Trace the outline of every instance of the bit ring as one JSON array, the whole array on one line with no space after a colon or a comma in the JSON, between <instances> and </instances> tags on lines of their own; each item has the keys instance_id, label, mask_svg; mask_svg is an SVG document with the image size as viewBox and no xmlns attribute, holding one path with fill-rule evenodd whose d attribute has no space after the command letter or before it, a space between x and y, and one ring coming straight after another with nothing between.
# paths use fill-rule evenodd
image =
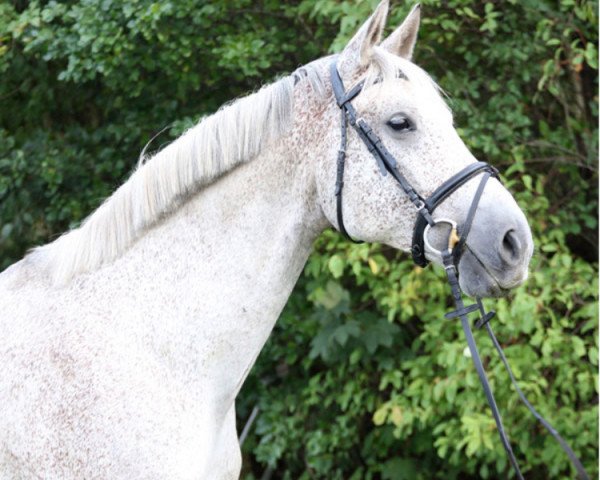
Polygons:
<instances>
[{"instance_id":1,"label":"bit ring","mask_svg":"<svg viewBox=\"0 0 600 480\"><path fill-rule=\"evenodd\" d=\"M442 219L437 219L433 225L427 225L424 230L423 234L423 238L425 250L425 253L441 258L442 252L432 246L428 239L428 235L432 227L441 224L446 224L450 225L451 229L450 234L448 238L448 249L451 251L458 242L459 242L460 238L457 231L457 223L454 221L449 219L441 218Z\"/></svg>"}]
</instances>

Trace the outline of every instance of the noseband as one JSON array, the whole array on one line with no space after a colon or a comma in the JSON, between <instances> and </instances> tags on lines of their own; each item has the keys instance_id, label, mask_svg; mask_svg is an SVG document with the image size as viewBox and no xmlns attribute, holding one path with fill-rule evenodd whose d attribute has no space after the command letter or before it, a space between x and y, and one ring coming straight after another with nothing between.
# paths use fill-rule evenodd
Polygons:
<instances>
[{"instance_id":1,"label":"noseband","mask_svg":"<svg viewBox=\"0 0 600 480\"><path fill-rule=\"evenodd\" d=\"M480 317L474 325L478 328L485 327L502 361L521 400L537 419L559 443L574 466L581 480L590 480L580 461L566 442L550 424L534 409L518 386L501 347L494 334L489 321L496 315L494 311L486 312L480 299L476 299L476 303L468 306L464 305L458 279L458 267L475 214L485 187L490 177L498 178L498 170L484 162L473 162L441 184L429 197L425 198L417 191L400 171L396 159L386 148L380 138L356 111L351 102L363 89L364 81L357 84L350 91L346 92L334 58L330 66L330 76L336 102L341 112L341 142L337 158L337 172L335 190L338 228L343 235L354 243L363 243L349 236L343 221L342 197L347 141L348 123L352 126L369 151L374 157L383 176L391 175L414 206L417 213L416 221L414 226L411 251L414 263L422 268L428 264L426 253L440 255L451 289L456 309L444 316L448 319L460 318L474 364L497 426L502 444L519 479L524 480L505 432L501 417L483 367L473 335L468 317L470 313L479 312ZM433 214L437 207L453 193L467 182L480 174L483 175L472 200L466 219L459 228L453 220L440 219L434 220ZM435 250L427 240L427 234L432 227L442 223L450 224L451 228L448 238L448 248L442 251Z\"/></svg>"}]
</instances>

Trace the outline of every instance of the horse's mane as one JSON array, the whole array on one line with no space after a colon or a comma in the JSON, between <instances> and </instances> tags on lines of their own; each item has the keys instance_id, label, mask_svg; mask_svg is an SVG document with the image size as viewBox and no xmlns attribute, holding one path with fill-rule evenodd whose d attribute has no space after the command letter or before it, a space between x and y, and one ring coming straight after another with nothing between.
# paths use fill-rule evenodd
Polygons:
<instances>
[{"instance_id":1,"label":"horse's mane","mask_svg":"<svg viewBox=\"0 0 600 480\"><path fill-rule=\"evenodd\" d=\"M325 85L329 83L328 68L323 68L322 62L329 62L331 58L326 57L312 63L248 96L227 104L214 114L206 117L176 140L152 157L140 162L128 180L109 197L77 228L66 233L51 243L35 249L28 255L44 268L56 285L65 284L78 273L92 270L120 255L150 227L176 209L193 194L235 167L256 157L266 145L277 140L290 129L293 119L293 95L296 85L307 82L311 89L322 99L325 95ZM366 72L365 87L386 79L398 78L397 57L377 48L370 68ZM425 83L432 82L427 75L414 66L418 78L424 75Z\"/></svg>"},{"instance_id":2,"label":"horse's mane","mask_svg":"<svg viewBox=\"0 0 600 480\"><path fill-rule=\"evenodd\" d=\"M242 163L252 160L268 144L275 141L290 129L293 118L293 91L297 83L307 81L318 94L323 92L323 84L320 69L308 64L292 74L264 87L252 94L225 105L214 114L206 117L176 140L150 158L140 163L129 179L109 197L77 228L66 233L50 244L36 248L29 255L42 263L52 278L53 284L64 284L79 272L89 271L117 257L144 233L146 229L177 208L191 195Z\"/></svg>"}]
</instances>

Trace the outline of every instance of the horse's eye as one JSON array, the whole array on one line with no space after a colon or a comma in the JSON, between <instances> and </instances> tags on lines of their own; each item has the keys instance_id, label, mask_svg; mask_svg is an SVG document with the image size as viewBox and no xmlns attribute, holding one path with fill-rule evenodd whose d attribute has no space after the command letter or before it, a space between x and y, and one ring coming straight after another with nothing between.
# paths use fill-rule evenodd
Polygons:
<instances>
[{"instance_id":1,"label":"horse's eye","mask_svg":"<svg viewBox=\"0 0 600 480\"><path fill-rule=\"evenodd\" d=\"M397 115L388 120L387 124L390 128L397 132L404 132L416 130L412 122L408 117L401 115Z\"/></svg>"}]
</instances>

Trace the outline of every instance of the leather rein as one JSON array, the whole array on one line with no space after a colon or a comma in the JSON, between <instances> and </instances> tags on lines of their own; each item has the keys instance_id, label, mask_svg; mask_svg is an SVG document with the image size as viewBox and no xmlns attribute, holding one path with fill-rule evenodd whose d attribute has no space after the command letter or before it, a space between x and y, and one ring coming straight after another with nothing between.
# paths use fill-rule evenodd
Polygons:
<instances>
[{"instance_id":1,"label":"leather rein","mask_svg":"<svg viewBox=\"0 0 600 480\"><path fill-rule=\"evenodd\" d=\"M417 214L413 235L411 251L414 263L422 268L428 264L426 253L440 255L446 272L456 309L444 315L447 319L460 318L472 359L491 410L503 445L518 479L524 480L506 433L475 342L468 317L470 313L479 312L479 318L474 325L478 328L485 327L507 371L520 399L535 417L558 442L569 458L581 480L590 480L581 462L558 432L534 409L519 387L502 349L494 334L489 322L496 315L494 311L486 312L481 299L477 298L475 304L465 306L458 280L458 266L481 196L490 177L498 178L498 170L485 162L474 162L445 181L427 198L420 195L401 172L395 158L386 148L380 138L356 111L351 102L363 89L364 81L357 84L346 93L335 59L330 63L330 76L336 102L341 112L341 142L337 158L337 173L335 189L338 229L348 239L355 243L363 243L349 236L343 221L342 197L348 130L348 123L354 129L376 161L383 176L390 174L415 207ZM448 197L467 182L481 173L481 179L470 206L465 222L459 228L453 220L433 218L434 210ZM439 224L450 224L447 249L439 252L429 244L427 237L429 230Z\"/></svg>"}]
</instances>

